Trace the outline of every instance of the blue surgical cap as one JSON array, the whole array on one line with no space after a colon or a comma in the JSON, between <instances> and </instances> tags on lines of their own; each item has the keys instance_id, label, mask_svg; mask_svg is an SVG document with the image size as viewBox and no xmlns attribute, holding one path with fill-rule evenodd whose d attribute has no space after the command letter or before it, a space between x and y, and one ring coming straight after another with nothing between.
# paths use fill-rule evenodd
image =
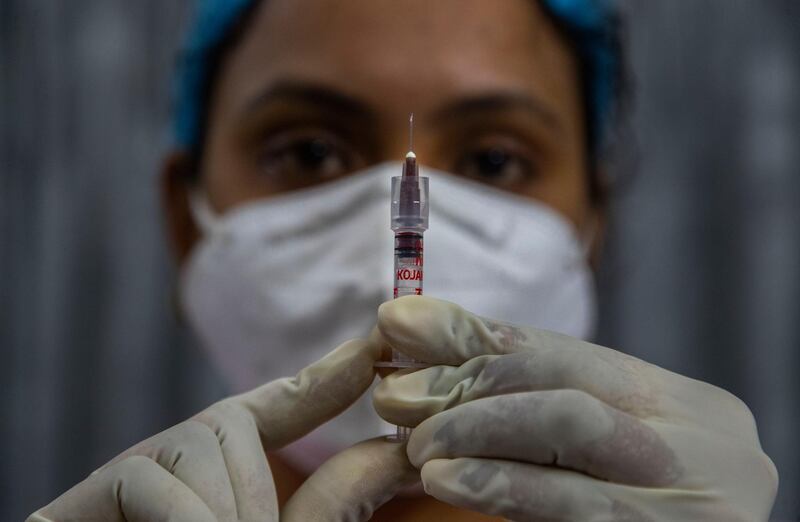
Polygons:
<instances>
[{"instance_id":1,"label":"blue surgical cap","mask_svg":"<svg viewBox=\"0 0 800 522\"><path fill-rule=\"evenodd\" d=\"M586 70L585 84L592 140L591 147L596 150L614 114L621 56L614 35L616 14L612 0L540 0L543 6L569 36ZM212 57L238 22L258 0L197 0L194 19L179 60L174 97L174 134L176 146L191 151L200 145L207 94L212 64Z\"/></svg>"}]
</instances>

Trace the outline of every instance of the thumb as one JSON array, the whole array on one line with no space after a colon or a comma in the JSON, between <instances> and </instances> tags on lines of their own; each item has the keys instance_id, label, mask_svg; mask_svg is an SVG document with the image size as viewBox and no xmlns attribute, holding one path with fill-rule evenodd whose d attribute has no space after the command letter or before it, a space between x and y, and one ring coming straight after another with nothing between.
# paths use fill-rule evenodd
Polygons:
<instances>
[{"instance_id":1,"label":"thumb","mask_svg":"<svg viewBox=\"0 0 800 522\"><path fill-rule=\"evenodd\" d=\"M251 412L256 423L264 449L268 451L278 449L308 433L323 423L341 413L361 396L371 384L375 375L374 364L380 356L380 347L373 341L359 339L346 342L322 359L300 371L295 377L278 379L253 390L229 399L241 405Z\"/></svg>"},{"instance_id":2,"label":"thumb","mask_svg":"<svg viewBox=\"0 0 800 522\"><path fill-rule=\"evenodd\" d=\"M369 520L376 509L395 496L397 492L419 480L419 472L408 461L405 443L391 442L382 437L365 441L339 453L324 463L300 488L290 499L281 513L281 520L286 522L342 520L357 522Z\"/></svg>"}]
</instances>

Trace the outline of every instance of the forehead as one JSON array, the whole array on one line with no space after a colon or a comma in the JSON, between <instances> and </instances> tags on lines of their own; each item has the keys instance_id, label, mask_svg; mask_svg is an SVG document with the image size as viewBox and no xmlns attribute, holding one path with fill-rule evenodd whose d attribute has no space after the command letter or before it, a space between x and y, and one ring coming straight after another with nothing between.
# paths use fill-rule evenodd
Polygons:
<instances>
[{"instance_id":1,"label":"forehead","mask_svg":"<svg viewBox=\"0 0 800 522\"><path fill-rule=\"evenodd\" d=\"M410 111L423 112L456 96L468 96L494 90L526 91L549 104L555 112L570 113L577 110L579 97L576 67L569 48L535 0L263 0L245 35L224 66L219 101L227 105L244 104L271 84L285 79L312 82L335 88L402 118Z\"/></svg>"}]
</instances>

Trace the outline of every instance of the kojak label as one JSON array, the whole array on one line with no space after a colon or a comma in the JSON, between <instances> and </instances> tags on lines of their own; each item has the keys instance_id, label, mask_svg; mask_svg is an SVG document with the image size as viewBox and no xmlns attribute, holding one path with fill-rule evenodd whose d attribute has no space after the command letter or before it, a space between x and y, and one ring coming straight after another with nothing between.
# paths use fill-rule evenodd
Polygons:
<instances>
[{"instance_id":1,"label":"kojak label","mask_svg":"<svg viewBox=\"0 0 800 522\"><path fill-rule=\"evenodd\" d=\"M423 275L421 269L415 268L401 268L396 270L396 277L397 281L422 281Z\"/></svg>"},{"instance_id":2,"label":"kojak label","mask_svg":"<svg viewBox=\"0 0 800 522\"><path fill-rule=\"evenodd\" d=\"M405 295L422 295L423 273L422 266L411 266L409 267L400 267L395 270L395 281L396 285L394 289L394 297L396 298Z\"/></svg>"}]
</instances>

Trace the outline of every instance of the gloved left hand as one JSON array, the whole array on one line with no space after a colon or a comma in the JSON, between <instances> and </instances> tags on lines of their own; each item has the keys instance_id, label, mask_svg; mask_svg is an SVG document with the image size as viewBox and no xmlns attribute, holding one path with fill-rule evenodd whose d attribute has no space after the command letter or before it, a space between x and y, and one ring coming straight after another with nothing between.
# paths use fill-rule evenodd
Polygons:
<instances>
[{"instance_id":1,"label":"gloved left hand","mask_svg":"<svg viewBox=\"0 0 800 522\"><path fill-rule=\"evenodd\" d=\"M515 326L475 316L456 305L415 295L381 305L378 325L383 338L394 348L421 361L438 365L411 373L408 369L386 377L374 393L374 407L386 421L415 428L408 441L408 458L420 469L425 490L437 499L461 507L517 520L580 521L766 521L777 490L777 472L771 460L762 452L752 414L740 400L724 390L665 370L613 350L551 332Z\"/></svg>"},{"instance_id":2,"label":"gloved left hand","mask_svg":"<svg viewBox=\"0 0 800 522\"><path fill-rule=\"evenodd\" d=\"M275 380L247 393L223 400L191 418L130 448L51 503L30 516L27 522L103 521L150 522L155 520L177 522L290 521L367 520L375 509L418 478L418 473L408 462L402 445L378 439L363 442L334 456L320 467L300 488L279 513L273 478L264 452L282 447L343 411L369 387L375 376L373 365L380 354L380 347L368 340L354 340L344 344L323 359L299 372L296 377Z\"/></svg>"}]
</instances>

